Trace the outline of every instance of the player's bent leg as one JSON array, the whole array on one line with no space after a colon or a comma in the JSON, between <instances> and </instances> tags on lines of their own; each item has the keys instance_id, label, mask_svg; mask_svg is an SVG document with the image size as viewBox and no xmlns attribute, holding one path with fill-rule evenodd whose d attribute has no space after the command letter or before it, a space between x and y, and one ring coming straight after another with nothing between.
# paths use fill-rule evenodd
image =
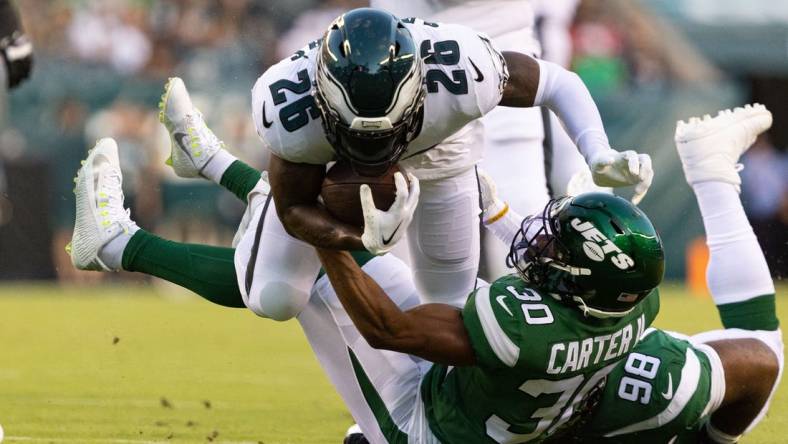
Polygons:
<instances>
[{"instance_id":1,"label":"player's bent leg","mask_svg":"<svg viewBox=\"0 0 788 444\"><path fill-rule=\"evenodd\" d=\"M115 142L111 139L101 139L91 151L77 174L75 192L76 196L77 216L73 238L68 248L76 268L92 270L113 271L121 270L136 271L162 278L188 289L217 304L233 307L243 307L243 303L236 285L231 249L200 245L190 245L164 240L141 229L131 220L129 211L124 208L124 199L122 191L122 176Z\"/></svg>"},{"instance_id":2,"label":"player's bent leg","mask_svg":"<svg viewBox=\"0 0 788 444\"><path fill-rule=\"evenodd\" d=\"M209 179L231 191L240 199L246 203L248 194L260 178L260 172L241 162L226 150L224 144L206 124L201 113L193 104L189 94L182 80L176 77L168 80L159 105L160 109L159 118L170 134L171 144L171 153L166 162L179 177L203 177Z\"/></svg>"},{"instance_id":3,"label":"player's bent leg","mask_svg":"<svg viewBox=\"0 0 788 444\"><path fill-rule=\"evenodd\" d=\"M232 248L174 242L156 236L143 230L139 230L132 236L123 252L122 268L127 271L139 272L160 278L192 291L205 299L222 306L236 308L244 308L245 306L236 282L235 268L233 260L234 252Z\"/></svg>"},{"instance_id":4,"label":"player's bent leg","mask_svg":"<svg viewBox=\"0 0 788 444\"><path fill-rule=\"evenodd\" d=\"M706 428L706 432L713 441L720 443L736 442L741 434L753 428L763 417L770 397L779 377L781 366L772 348L760 339L743 337L738 339L727 339L713 341L706 343L715 350L721 362L724 373L724 395L719 407L714 411Z\"/></svg>"},{"instance_id":5,"label":"player's bent leg","mask_svg":"<svg viewBox=\"0 0 788 444\"><path fill-rule=\"evenodd\" d=\"M306 306L312 286L320 268L320 262L313 247L291 236L286 232L279 219L266 183L261 180L257 188L250 193L249 216L241 222L249 225L237 237L237 244L234 259L237 283L247 307L259 316L281 321L293 318Z\"/></svg>"},{"instance_id":6,"label":"player's bent leg","mask_svg":"<svg viewBox=\"0 0 788 444\"><path fill-rule=\"evenodd\" d=\"M720 345L732 341L757 341L765 346L753 346L753 354L759 349L761 357L754 356L753 368L739 369L724 364L726 372L750 371L766 373L757 385L752 383L748 401L732 402L733 406L719 412L724 417L738 415L738 421L720 425L721 421L712 419L710 432L717 432L719 440L736 440L738 435L755 426L764 416L781 375L784 361L782 339L775 308L774 287L764 256L743 209L739 195L740 178L738 160L759 134L769 128L772 122L772 115L762 104L721 111L716 117L692 118L688 123L678 122L675 140L686 178L696 195L702 216L710 253L707 275L708 284L726 330L706 333L692 337L694 341ZM763 398L761 384L767 384L769 395ZM769 378L770 368L776 362L776 376ZM744 353L746 348L727 345L732 349ZM729 361L735 359L737 355L727 351ZM757 415L751 414L755 408Z\"/></svg>"},{"instance_id":7,"label":"player's bent leg","mask_svg":"<svg viewBox=\"0 0 788 444\"><path fill-rule=\"evenodd\" d=\"M423 298L422 302L433 302L444 303L462 307L468 295L474 289L478 270L480 241L479 200L478 185L474 168L453 177L431 181L425 180L421 181L421 191L419 203L407 232L414 280Z\"/></svg>"},{"instance_id":8,"label":"player's bent leg","mask_svg":"<svg viewBox=\"0 0 788 444\"><path fill-rule=\"evenodd\" d=\"M372 443L397 442L408 442L408 435L419 439L422 435L412 430L417 421L421 378L431 363L405 354L372 348L360 334L345 311L325 275L315 283L310 301L298 318L322 366L363 431L368 441ZM401 309L409 309L420 303L409 269L398 259L392 255L374 257L367 253L353 253L360 265L374 279Z\"/></svg>"}]
</instances>

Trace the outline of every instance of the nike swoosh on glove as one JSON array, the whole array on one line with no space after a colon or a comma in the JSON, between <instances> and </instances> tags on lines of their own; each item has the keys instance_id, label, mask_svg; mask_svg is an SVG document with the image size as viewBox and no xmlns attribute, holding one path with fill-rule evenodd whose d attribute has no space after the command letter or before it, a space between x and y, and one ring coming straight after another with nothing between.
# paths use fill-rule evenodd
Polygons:
<instances>
[{"instance_id":1,"label":"nike swoosh on glove","mask_svg":"<svg viewBox=\"0 0 788 444\"><path fill-rule=\"evenodd\" d=\"M612 149L594 154L588 163L593 175L594 183L603 187L620 187L634 185L635 191L631 201L637 205L643 198L651 185L654 175L650 156L646 154L639 154L634 151L627 151L619 152Z\"/></svg>"},{"instance_id":2,"label":"nike swoosh on glove","mask_svg":"<svg viewBox=\"0 0 788 444\"><path fill-rule=\"evenodd\" d=\"M408 172L409 187L402 173L397 172L394 176L396 191L395 200L387 211L379 210L375 206L370 187L365 184L360 187L360 196L365 223L362 241L366 249L372 254L381 255L391 250L396 243L400 240L406 231L411 221L418 202L420 191L419 180Z\"/></svg>"}]
</instances>

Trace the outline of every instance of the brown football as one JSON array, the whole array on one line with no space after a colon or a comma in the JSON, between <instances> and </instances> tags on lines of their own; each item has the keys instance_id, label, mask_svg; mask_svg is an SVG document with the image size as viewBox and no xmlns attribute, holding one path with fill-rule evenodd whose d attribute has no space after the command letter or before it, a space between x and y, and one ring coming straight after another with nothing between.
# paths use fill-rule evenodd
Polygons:
<instances>
[{"instance_id":1,"label":"brown football","mask_svg":"<svg viewBox=\"0 0 788 444\"><path fill-rule=\"evenodd\" d=\"M362 184L366 184L370 186L375 204L378 209L387 210L395 200L396 190L394 179L394 174L400 170L396 164L382 175L377 177L359 175L354 172L349 162L338 161L327 172L322 185L321 195L324 205L329 213L338 220L356 226L363 227L364 223L359 191Z\"/></svg>"}]
</instances>

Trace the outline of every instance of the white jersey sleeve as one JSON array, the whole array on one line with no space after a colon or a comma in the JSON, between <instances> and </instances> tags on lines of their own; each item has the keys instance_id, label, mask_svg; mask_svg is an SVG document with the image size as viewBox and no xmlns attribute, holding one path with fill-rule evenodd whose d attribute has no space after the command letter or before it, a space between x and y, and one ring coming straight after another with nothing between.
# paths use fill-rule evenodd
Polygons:
<instances>
[{"instance_id":1,"label":"white jersey sleeve","mask_svg":"<svg viewBox=\"0 0 788 444\"><path fill-rule=\"evenodd\" d=\"M424 104L424 117L421 130L405 152L401 163L421 179L435 179L456 174L476 164L482 157L482 143L480 139L480 123L475 121L496 107L501 100L503 89L508 79L508 74L503 57L486 36L461 25L442 24L410 18L402 19L416 42L420 56L424 62L424 74L427 93Z\"/></svg>"},{"instance_id":2,"label":"white jersey sleeve","mask_svg":"<svg viewBox=\"0 0 788 444\"><path fill-rule=\"evenodd\" d=\"M461 25L431 23L416 19L405 19L414 22L410 28L420 45L420 52L425 64L425 80L429 94L427 100L433 99L444 104L451 105L451 111L462 110L468 117L477 118L492 110L500 101L504 87L508 78L508 73L502 54L496 48L487 35Z\"/></svg>"},{"instance_id":3,"label":"white jersey sleeve","mask_svg":"<svg viewBox=\"0 0 788 444\"><path fill-rule=\"evenodd\" d=\"M318 109L311 93L315 70L315 58L319 42L312 42L308 46L269 68L256 82L252 90L252 114L256 130L264 145L280 158L296 163L325 164L334 159L334 153L324 134Z\"/></svg>"}]
</instances>

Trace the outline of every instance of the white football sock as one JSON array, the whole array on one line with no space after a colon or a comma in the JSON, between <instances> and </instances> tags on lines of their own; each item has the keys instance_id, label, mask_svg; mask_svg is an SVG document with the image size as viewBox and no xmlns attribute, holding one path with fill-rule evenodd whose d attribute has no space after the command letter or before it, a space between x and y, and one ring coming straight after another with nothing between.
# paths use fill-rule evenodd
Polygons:
<instances>
[{"instance_id":1,"label":"white football sock","mask_svg":"<svg viewBox=\"0 0 788 444\"><path fill-rule=\"evenodd\" d=\"M220 149L206 164L201 172L202 175L217 184L220 184L222 176L234 161L238 160L236 156L233 155L224 149Z\"/></svg>"},{"instance_id":2,"label":"white football sock","mask_svg":"<svg viewBox=\"0 0 788 444\"><path fill-rule=\"evenodd\" d=\"M140 228L135 223L134 222L127 227L127 231L123 232L107 243L101 250L99 254L100 259L108 267L114 270L118 270L122 269L122 265L123 253L130 239Z\"/></svg>"},{"instance_id":3,"label":"white football sock","mask_svg":"<svg viewBox=\"0 0 788 444\"><path fill-rule=\"evenodd\" d=\"M742 206L739 195L734 185L715 181L711 182L696 183L693 187L701 212L706 233L706 239L710 252L710 259L707 271L707 282L716 305L746 301L758 296L774 294L775 290L765 258Z\"/></svg>"}]
</instances>

